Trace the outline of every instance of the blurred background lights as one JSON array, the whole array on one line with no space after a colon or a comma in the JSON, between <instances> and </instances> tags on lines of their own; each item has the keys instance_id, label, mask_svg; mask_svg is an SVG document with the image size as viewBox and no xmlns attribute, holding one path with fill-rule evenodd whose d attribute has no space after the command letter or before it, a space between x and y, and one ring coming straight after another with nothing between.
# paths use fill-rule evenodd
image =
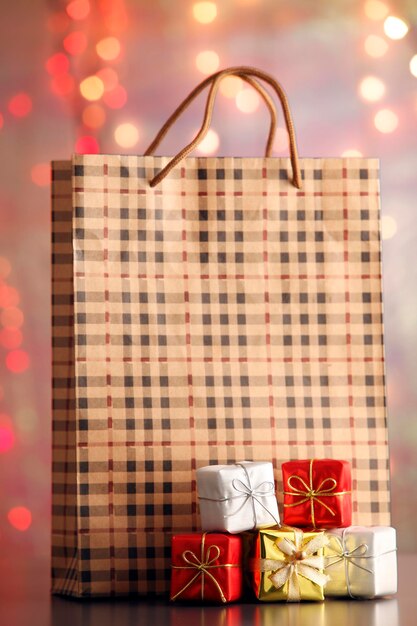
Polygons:
<instances>
[{"instance_id":1,"label":"blurred background lights","mask_svg":"<svg viewBox=\"0 0 417 626\"><path fill-rule=\"evenodd\" d=\"M51 180L51 169L49 163L38 163L31 168L31 180L37 185L41 187L49 185Z\"/></svg>"},{"instance_id":2,"label":"blurred background lights","mask_svg":"<svg viewBox=\"0 0 417 626\"><path fill-rule=\"evenodd\" d=\"M197 148L198 152L205 155L213 154L218 148L220 142L218 134L213 129L209 129L209 130L204 138L200 143Z\"/></svg>"},{"instance_id":3,"label":"blurred background lights","mask_svg":"<svg viewBox=\"0 0 417 626\"><path fill-rule=\"evenodd\" d=\"M104 92L104 88L103 81L97 76L89 76L83 80L80 84L80 91L82 96L86 99L90 101L94 101L98 100L102 97Z\"/></svg>"},{"instance_id":4,"label":"blurred background lights","mask_svg":"<svg viewBox=\"0 0 417 626\"><path fill-rule=\"evenodd\" d=\"M20 299L19 292L15 288L8 285L4 283L0 283L0 307L6 308L7 307L16 307L19 303Z\"/></svg>"},{"instance_id":5,"label":"blurred background lights","mask_svg":"<svg viewBox=\"0 0 417 626\"><path fill-rule=\"evenodd\" d=\"M407 24L400 18L394 16L390 16L385 19L384 25L384 30L386 35L391 39L395 40L399 40L403 38L407 33L409 29Z\"/></svg>"},{"instance_id":6,"label":"blurred background lights","mask_svg":"<svg viewBox=\"0 0 417 626\"><path fill-rule=\"evenodd\" d=\"M220 62L218 54L214 51L210 50L206 50L197 54L195 62L198 70L204 74L210 74L215 72L219 68Z\"/></svg>"},{"instance_id":7,"label":"blurred background lights","mask_svg":"<svg viewBox=\"0 0 417 626\"><path fill-rule=\"evenodd\" d=\"M361 82L359 86L359 91L361 95L365 100L374 102L380 100L384 95L386 90L385 85L382 80L374 76L369 76L364 78Z\"/></svg>"},{"instance_id":8,"label":"blurred background lights","mask_svg":"<svg viewBox=\"0 0 417 626\"><path fill-rule=\"evenodd\" d=\"M63 75L54 76L51 81L50 84L51 91L57 96L64 97L70 94L74 90L75 84L74 78L68 74L61 74Z\"/></svg>"},{"instance_id":9,"label":"blurred background lights","mask_svg":"<svg viewBox=\"0 0 417 626\"><path fill-rule=\"evenodd\" d=\"M9 352L6 357L6 365L9 370L14 373L21 373L28 369L30 362L29 356L27 352L23 350L17 349Z\"/></svg>"},{"instance_id":10,"label":"blurred background lights","mask_svg":"<svg viewBox=\"0 0 417 626\"><path fill-rule=\"evenodd\" d=\"M82 31L74 31L69 34L64 38L63 42L63 46L67 53L73 56L77 56L82 54L86 50L88 42L87 37Z\"/></svg>"},{"instance_id":11,"label":"blurred background lights","mask_svg":"<svg viewBox=\"0 0 417 626\"><path fill-rule=\"evenodd\" d=\"M122 123L115 129L114 136L116 142L120 147L125 148L131 148L137 144L139 137L139 132L137 127L132 123Z\"/></svg>"},{"instance_id":12,"label":"blurred background lights","mask_svg":"<svg viewBox=\"0 0 417 626\"><path fill-rule=\"evenodd\" d=\"M69 16L74 20L82 20L86 18L89 14L90 10L90 4L88 0L73 0L67 5L66 10Z\"/></svg>"},{"instance_id":13,"label":"blurred background lights","mask_svg":"<svg viewBox=\"0 0 417 626\"><path fill-rule=\"evenodd\" d=\"M105 67L97 72L97 77L103 82L104 91L111 91L117 86L118 82L118 74L114 69L109 67Z\"/></svg>"},{"instance_id":14,"label":"blurred background lights","mask_svg":"<svg viewBox=\"0 0 417 626\"><path fill-rule=\"evenodd\" d=\"M376 113L374 118L374 122L376 129L382 133L387 134L395 131L398 126L399 121L397 114L393 111L389 109L382 109Z\"/></svg>"},{"instance_id":15,"label":"blurred background lights","mask_svg":"<svg viewBox=\"0 0 417 626\"><path fill-rule=\"evenodd\" d=\"M4 348L8 350L12 350L17 348L21 346L23 339L22 333L19 329L15 328L3 328L0 332L0 345Z\"/></svg>"},{"instance_id":16,"label":"blurred background lights","mask_svg":"<svg viewBox=\"0 0 417 626\"><path fill-rule=\"evenodd\" d=\"M70 21L68 15L63 12L57 12L50 15L47 20L47 28L53 33L59 34L64 33L67 29Z\"/></svg>"},{"instance_id":17,"label":"blurred background lights","mask_svg":"<svg viewBox=\"0 0 417 626\"><path fill-rule=\"evenodd\" d=\"M24 317L23 312L19 308L15 307L8 307L3 309L3 310L0 314L0 321L3 327L8 328L19 328L23 325Z\"/></svg>"},{"instance_id":18,"label":"blurred background lights","mask_svg":"<svg viewBox=\"0 0 417 626\"><path fill-rule=\"evenodd\" d=\"M391 239L396 234L397 230L397 223L394 217L387 215L383 215L381 218L381 231L382 239L385 240Z\"/></svg>"},{"instance_id":19,"label":"blurred background lights","mask_svg":"<svg viewBox=\"0 0 417 626\"><path fill-rule=\"evenodd\" d=\"M389 9L387 5L383 2L379 0L369 0L365 2L364 9L366 15L369 19L377 21L382 20L388 15Z\"/></svg>"},{"instance_id":20,"label":"blurred background lights","mask_svg":"<svg viewBox=\"0 0 417 626\"><path fill-rule=\"evenodd\" d=\"M45 66L48 73L52 75L60 74L68 72L69 68L69 62L68 58L65 54L61 53L56 53L47 59Z\"/></svg>"},{"instance_id":21,"label":"blurred background lights","mask_svg":"<svg viewBox=\"0 0 417 626\"><path fill-rule=\"evenodd\" d=\"M259 106L260 102L260 98L257 92L252 88L244 88L236 94L236 105L239 110L244 113L253 113Z\"/></svg>"},{"instance_id":22,"label":"blurred background lights","mask_svg":"<svg viewBox=\"0 0 417 626\"><path fill-rule=\"evenodd\" d=\"M377 35L370 35L365 39L364 46L365 50L368 55L375 58L379 58L385 55L388 49L388 44L385 39Z\"/></svg>"},{"instance_id":23,"label":"blurred background lights","mask_svg":"<svg viewBox=\"0 0 417 626\"><path fill-rule=\"evenodd\" d=\"M212 2L198 2L193 4L193 13L195 20L203 24L207 24L213 22L217 15L217 7L216 3Z\"/></svg>"},{"instance_id":24,"label":"blurred background lights","mask_svg":"<svg viewBox=\"0 0 417 626\"><path fill-rule=\"evenodd\" d=\"M25 117L31 112L32 108L32 101L29 95L25 92L21 92L12 97L9 102L8 107L10 113L16 117Z\"/></svg>"},{"instance_id":25,"label":"blurred background lights","mask_svg":"<svg viewBox=\"0 0 417 626\"><path fill-rule=\"evenodd\" d=\"M9 522L11 526L20 531L26 531L31 526L32 520L32 515L29 509L23 506L17 506L10 509L7 516Z\"/></svg>"},{"instance_id":26,"label":"blurred background lights","mask_svg":"<svg viewBox=\"0 0 417 626\"><path fill-rule=\"evenodd\" d=\"M98 56L107 61L111 61L115 59L119 56L121 50L120 41L115 37L111 36L103 39L98 42L96 46L96 49Z\"/></svg>"},{"instance_id":27,"label":"blurred background lights","mask_svg":"<svg viewBox=\"0 0 417 626\"><path fill-rule=\"evenodd\" d=\"M0 453L5 453L9 451L14 445L15 441L15 437L14 432L11 426L2 425L0 428Z\"/></svg>"},{"instance_id":28,"label":"blurred background lights","mask_svg":"<svg viewBox=\"0 0 417 626\"><path fill-rule=\"evenodd\" d=\"M0 129L3 128L4 122L4 118L2 114L0 112Z\"/></svg>"},{"instance_id":29,"label":"blurred background lights","mask_svg":"<svg viewBox=\"0 0 417 626\"><path fill-rule=\"evenodd\" d=\"M410 61L409 65L410 71L413 76L417 77L417 54L415 55L414 55Z\"/></svg>"},{"instance_id":30,"label":"blurred background lights","mask_svg":"<svg viewBox=\"0 0 417 626\"><path fill-rule=\"evenodd\" d=\"M126 103L127 99L127 93L125 88L121 85L117 85L113 90L104 93L103 100L108 107L112 109L119 109L123 107Z\"/></svg>"},{"instance_id":31,"label":"blurred background lights","mask_svg":"<svg viewBox=\"0 0 417 626\"><path fill-rule=\"evenodd\" d=\"M232 99L236 97L236 96L243 87L243 83L242 79L236 76L229 76L225 78L220 82L220 92L226 97Z\"/></svg>"},{"instance_id":32,"label":"blurred background lights","mask_svg":"<svg viewBox=\"0 0 417 626\"><path fill-rule=\"evenodd\" d=\"M97 154L99 151L99 144L97 140L94 136L86 135L78 138L75 145L75 152L79 154Z\"/></svg>"},{"instance_id":33,"label":"blurred background lights","mask_svg":"<svg viewBox=\"0 0 417 626\"><path fill-rule=\"evenodd\" d=\"M93 129L97 129L103 126L105 122L106 118L106 113L102 106L95 104L90 104L84 109L82 114L82 118L84 125L88 127Z\"/></svg>"},{"instance_id":34,"label":"blurred background lights","mask_svg":"<svg viewBox=\"0 0 417 626\"><path fill-rule=\"evenodd\" d=\"M345 158L350 157L357 157L359 158L363 156L362 152L357 149L354 149L350 148L352 149L348 149L344 150L341 154L341 157Z\"/></svg>"}]
</instances>

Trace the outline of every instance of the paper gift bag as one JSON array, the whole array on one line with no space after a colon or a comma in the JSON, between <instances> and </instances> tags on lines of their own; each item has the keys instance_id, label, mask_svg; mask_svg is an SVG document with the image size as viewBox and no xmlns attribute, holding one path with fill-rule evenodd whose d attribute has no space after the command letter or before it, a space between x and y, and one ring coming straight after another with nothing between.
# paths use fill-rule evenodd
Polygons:
<instances>
[{"instance_id":1,"label":"paper gift bag","mask_svg":"<svg viewBox=\"0 0 417 626\"><path fill-rule=\"evenodd\" d=\"M214 75L196 88L165 124L145 156L79 155L53 166L52 202L53 252L53 591L76 596L165 593L168 589L171 533L199 530L195 469L206 465L233 463L241 459L273 462L280 492L280 461L301 458L344 458L352 464L353 523L389 525L388 456L384 392L384 359L382 333L378 160L361 158L299 158L288 104L281 86L267 74L251 68L233 68ZM290 158L186 157L208 130L214 99L221 80L230 74L264 80L274 89L282 104L290 141ZM173 158L150 154L186 104L207 84L211 83L203 125L195 140Z\"/></svg>"}]
</instances>

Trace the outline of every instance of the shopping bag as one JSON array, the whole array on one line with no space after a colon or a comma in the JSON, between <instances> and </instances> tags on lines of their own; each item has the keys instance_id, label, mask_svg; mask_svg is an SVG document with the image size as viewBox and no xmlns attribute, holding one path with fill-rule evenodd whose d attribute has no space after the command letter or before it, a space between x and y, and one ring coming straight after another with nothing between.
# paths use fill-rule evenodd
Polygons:
<instances>
[{"instance_id":1,"label":"shopping bag","mask_svg":"<svg viewBox=\"0 0 417 626\"><path fill-rule=\"evenodd\" d=\"M359 158L299 158L286 94L272 77L256 69L241 67L218 72L197 87L164 125L145 155L75 155L71 161L53 163L52 204L53 401L53 482L52 591L77 596L165 593L169 582L169 546L172 533L199 530L195 469L201 466L245 460L272 461L281 502L280 465L285 460L323 457L345 459L352 464L353 524L390 524L380 261L378 159ZM280 99L289 136L290 157L187 157L209 129L214 100L221 81L230 74L266 82ZM150 154L191 99L206 85L210 86L203 124L195 139L173 158ZM274 138L271 126L267 156Z\"/></svg>"}]
</instances>

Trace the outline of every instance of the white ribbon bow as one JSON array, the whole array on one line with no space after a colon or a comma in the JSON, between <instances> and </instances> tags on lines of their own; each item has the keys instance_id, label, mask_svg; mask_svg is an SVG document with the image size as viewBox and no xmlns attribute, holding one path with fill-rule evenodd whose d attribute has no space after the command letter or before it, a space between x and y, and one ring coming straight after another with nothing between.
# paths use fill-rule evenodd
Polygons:
<instances>
[{"instance_id":1,"label":"white ribbon bow","mask_svg":"<svg viewBox=\"0 0 417 626\"><path fill-rule=\"evenodd\" d=\"M299 575L320 586L324 586L330 578L322 572L325 564L324 557L316 555L317 551L327 545L328 541L323 533L316 536L311 539L303 546L303 535L302 531L294 530L294 542L286 538L281 539L274 544L285 556L284 561L272 559L260 559L260 569L264 572L273 572L269 577L274 586L279 590L288 580L288 595L287 600L290 602L298 601L302 598L300 592Z\"/></svg>"}]
</instances>

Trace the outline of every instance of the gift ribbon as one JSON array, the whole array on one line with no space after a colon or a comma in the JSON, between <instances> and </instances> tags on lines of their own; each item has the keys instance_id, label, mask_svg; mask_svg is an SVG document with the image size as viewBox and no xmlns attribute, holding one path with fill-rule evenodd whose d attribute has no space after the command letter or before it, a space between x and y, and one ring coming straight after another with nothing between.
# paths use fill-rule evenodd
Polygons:
<instances>
[{"instance_id":1,"label":"gift ribbon","mask_svg":"<svg viewBox=\"0 0 417 626\"><path fill-rule=\"evenodd\" d=\"M331 507L324 502L322 498L326 497L341 496L352 493L349 491L342 491L336 492L337 482L334 478L329 477L322 480L318 487L314 489L313 482L313 464L315 459L311 459L309 469L309 485L299 476L295 474L291 475L287 481L287 485L293 491L284 491L284 495L303 498L296 503L284 503L284 507L288 508L300 505L310 500L312 526L316 529L315 510L315 504L316 502L323 506L333 517L336 514ZM294 481L301 483L302 488L295 486Z\"/></svg>"},{"instance_id":2,"label":"gift ribbon","mask_svg":"<svg viewBox=\"0 0 417 626\"><path fill-rule=\"evenodd\" d=\"M235 464L242 468L245 474L247 482L246 483L239 479L233 479L232 486L240 495L218 498L199 497L199 500L213 501L218 502L223 502L239 498L243 498L242 504L235 510L224 517L230 517L236 515L244 508L248 501L251 501L254 522L252 528L257 528L257 515L255 503L258 503L271 517L274 521L276 525L280 525L279 521L267 507L262 503L262 498L275 497L275 484L271 481L263 481L256 486L252 486L250 476L245 466L239 462Z\"/></svg>"},{"instance_id":3,"label":"gift ribbon","mask_svg":"<svg viewBox=\"0 0 417 626\"><path fill-rule=\"evenodd\" d=\"M294 543L287 538L277 539L273 544L284 556L284 560L266 559L260 559L260 571L265 572L274 572L268 577L276 589L280 589L288 580L288 588L287 601L292 602L300 601L301 597L299 579L300 575L317 585L324 586L330 578L320 570L324 569L325 562L323 556L314 555L317 551L327 545L328 541L324 533L319 534L311 539L303 546L303 532L294 528Z\"/></svg>"},{"instance_id":4,"label":"gift ribbon","mask_svg":"<svg viewBox=\"0 0 417 626\"><path fill-rule=\"evenodd\" d=\"M339 550L333 555L326 557L326 560L335 559L332 563L326 563L325 570L343 561L344 563L346 585L349 596L353 599L357 597L352 593L349 572L349 565L352 565L370 574L374 574L374 570L365 567L357 563L355 559L373 559L396 551L396 549L386 551L373 556L367 554L368 550L367 544L363 543L349 551L346 545L346 532L350 529L348 528L343 529L341 538L335 535L329 535L332 539L336 540Z\"/></svg>"},{"instance_id":5,"label":"gift ribbon","mask_svg":"<svg viewBox=\"0 0 417 626\"><path fill-rule=\"evenodd\" d=\"M215 576L208 570L216 568L226 568L239 567L239 564L214 564L216 560L220 557L220 547L216 545L209 546L205 554L205 540L207 533L203 533L201 541L201 553L200 558L190 550L183 551L182 558L187 565L181 566L171 565L171 569L188 570L196 570L195 574L175 595L171 597L172 601L176 600L184 591L194 584L194 583L201 575L201 599L204 600L204 590L205 576L212 580L218 591L222 602L226 603L227 601L223 591Z\"/></svg>"}]
</instances>

